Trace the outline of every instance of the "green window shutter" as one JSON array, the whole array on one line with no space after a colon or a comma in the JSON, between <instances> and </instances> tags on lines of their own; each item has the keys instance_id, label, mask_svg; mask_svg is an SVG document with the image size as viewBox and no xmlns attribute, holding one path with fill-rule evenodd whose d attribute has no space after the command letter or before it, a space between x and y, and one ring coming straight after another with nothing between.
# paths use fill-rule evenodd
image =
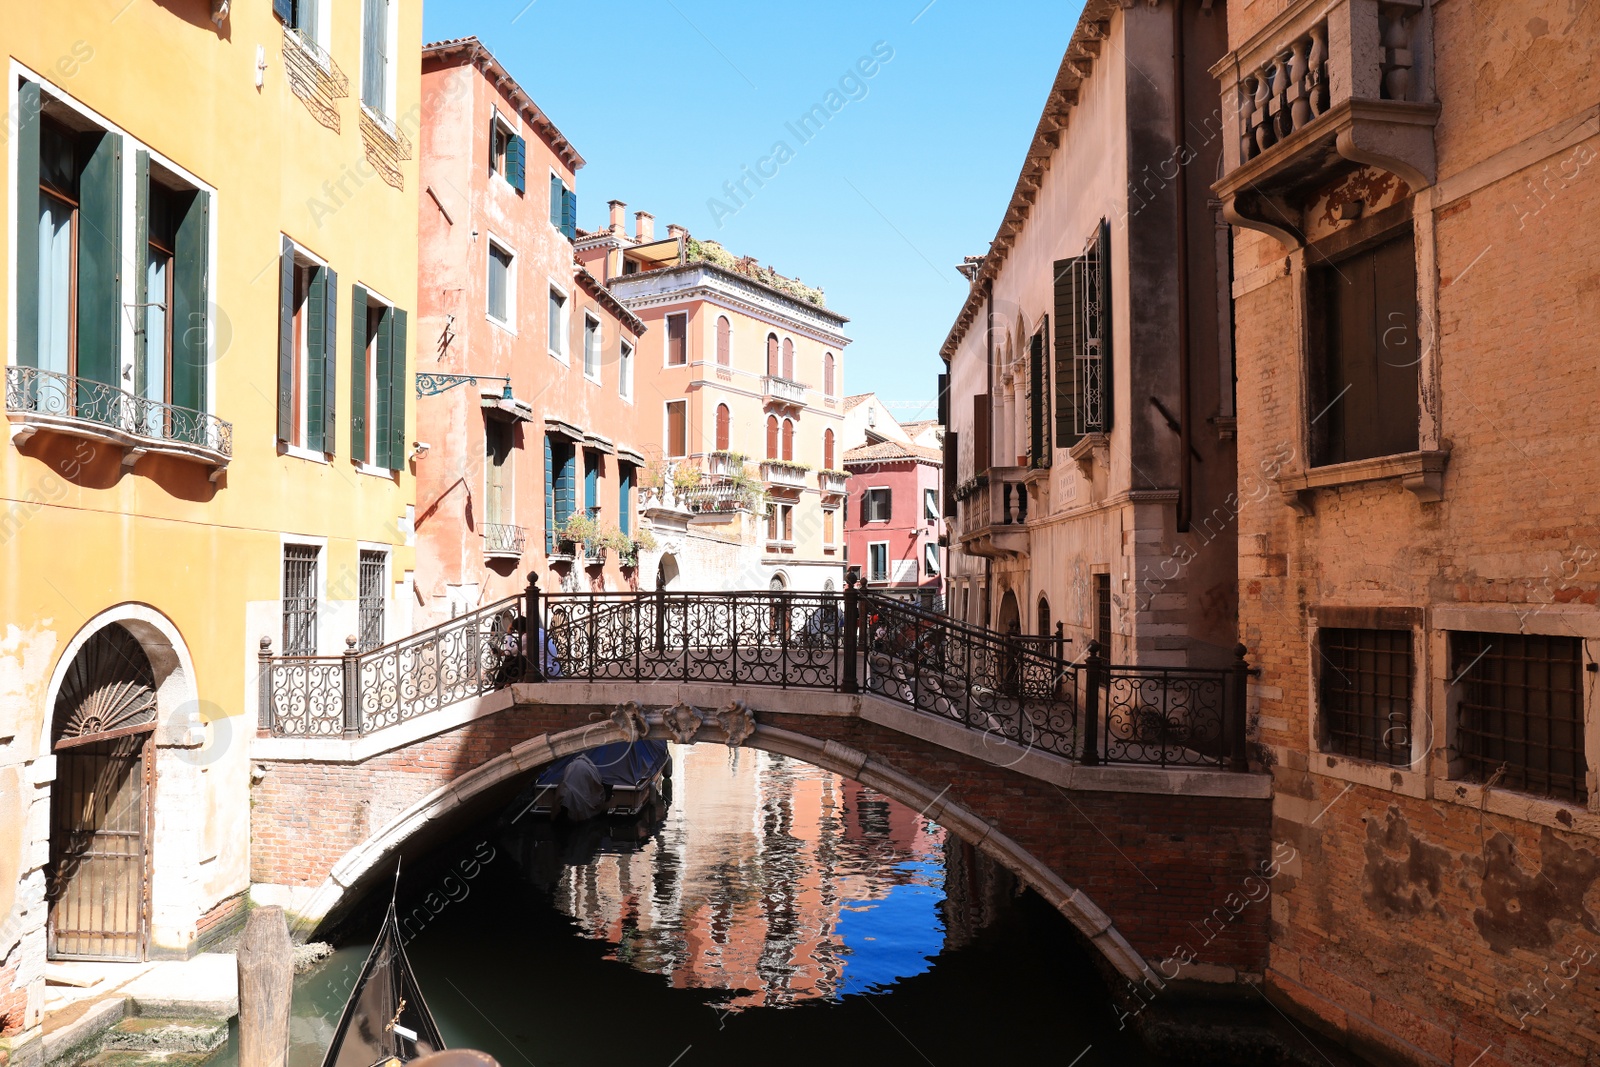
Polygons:
<instances>
[{"instance_id":1,"label":"green window shutter","mask_svg":"<svg viewBox=\"0 0 1600 1067\"><path fill-rule=\"evenodd\" d=\"M1049 320L1047 315L1038 333L1031 339L1029 357L1030 463L1035 469L1051 466L1049 418L1049 370L1047 352L1049 333Z\"/></svg>"},{"instance_id":2,"label":"green window shutter","mask_svg":"<svg viewBox=\"0 0 1600 1067\"><path fill-rule=\"evenodd\" d=\"M79 180L77 332L77 376L121 389L120 337L123 318L120 285L121 252L118 241L121 230L121 135L109 133L80 133L77 147L83 162ZM95 417L110 418L111 412L98 412Z\"/></svg>"},{"instance_id":3,"label":"green window shutter","mask_svg":"<svg viewBox=\"0 0 1600 1067\"><path fill-rule=\"evenodd\" d=\"M272 0L273 11L277 18L286 25L292 25L293 15L293 0Z\"/></svg>"},{"instance_id":4,"label":"green window shutter","mask_svg":"<svg viewBox=\"0 0 1600 1067\"><path fill-rule=\"evenodd\" d=\"M629 465L618 462L619 474L618 528L622 534L631 536L631 504L633 481L633 468Z\"/></svg>"},{"instance_id":5,"label":"green window shutter","mask_svg":"<svg viewBox=\"0 0 1600 1067\"><path fill-rule=\"evenodd\" d=\"M1108 433L1112 430L1115 393L1114 389L1113 328L1111 270L1111 225L1108 219L1102 219L1096 245L1094 285L1098 314L1096 323L1101 364L1102 404L1101 432Z\"/></svg>"},{"instance_id":6,"label":"green window shutter","mask_svg":"<svg viewBox=\"0 0 1600 1067\"><path fill-rule=\"evenodd\" d=\"M35 367L39 366L39 249L40 205L41 97L39 83L23 81L18 92L17 174L17 216L15 223L18 268L12 274L16 278L17 322L17 363L22 366Z\"/></svg>"},{"instance_id":7,"label":"green window shutter","mask_svg":"<svg viewBox=\"0 0 1600 1067\"><path fill-rule=\"evenodd\" d=\"M280 290L277 412L277 434L279 441L291 441L294 422L293 397L294 386L293 347L293 323L295 279L294 245L285 235L280 244Z\"/></svg>"},{"instance_id":8,"label":"green window shutter","mask_svg":"<svg viewBox=\"0 0 1600 1067\"><path fill-rule=\"evenodd\" d=\"M367 319L367 294L363 286L357 284L352 287L351 320L350 327L352 339L351 354L351 451L354 458L362 462L372 462L373 458L367 446L367 394L368 374L366 341Z\"/></svg>"},{"instance_id":9,"label":"green window shutter","mask_svg":"<svg viewBox=\"0 0 1600 1067\"><path fill-rule=\"evenodd\" d=\"M563 213L565 201L564 192L564 187L558 177L552 174L550 178L550 220L553 225L559 228L563 225Z\"/></svg>"},{"instance_id":10,"label":"green window shutter","mask_svg":"<svg viewBox=\"0 0 1600 1067\"><path fill-rule=\"evenodd\" d=\"M520 136L511 136L507 146L506 169L507 180L519 194L525 193L526 145L525 139Z\"/></svg>"},{"instance_id":11,"label":"green window shutter","mask_svg":"<svg viewBox=\"0 0 1600 1067\"><path fill-rule=\"evenodd\" d=\"M407 341L407 316L405 311L397 308L390 313L393 319L390 389L390 454L391 464L388 469L401 470L408 452L405 446L406 429L405 425L406 395L409 384L407 373L408 354Z\"/></svg>"},{"instance_id":12,"label":"green window shutter","mask_svg":"<svg viewBox=\"0 0 1600 1067\"><path fill-rule=\"evenodd\" d=\"M322 424L323 450L330 454L336 452L336 416L337 344L336 340L337 298L337 273L330 268L321 272L323 276L324 301L322 360L312 366L312 375L320 374L322 381Z\"/></svg>"},{"instance_id":13,"label":"green window shutter","mask_svg":"<svg viewBox=\"0 0 1600 1067\"><path fill-rule=\"evenodd\" d=\"M1079 303L1076 283L1082 260L1078 257L1054 262L1055 345L1055 446L1061 448L1072 447L1080 438L1075 422L1079 404L1075 359L1075 347L1080 328Z\"/></svg>"},{"instance_id":14,"label":"green window shutter","mask_svg":"<svg viewBox=\"0 0 1600 1067\"><path fill-rule=\"evenodd\" d=\"M375 464L386 469L396 469L397 461L392 454L393 437L391 431L393 396L393 313L386 308L379 317L375 342L376 354L374 412L375 425L373 429Z\"/></svg>"},{"instance_id":15,"label":"green window shutter","mask_svg":"<svg viewBox=\"0 0 1600 1067\"><path fill-rule=\"evenodd\" d=\"M576 237L577 205L577 200L575 191L563 189L563 200L562 231L569 240L575 241Z\"/></svg>"},{"instance_id":16,"label":"green window shutter","mask_svg":"<svg viewBox=\"0 0 1600 1067\"><path fill-rule=\"evenodd\" d=\"M584 482L584 501L586 510L596 509L599 505L598 493L599 483L599 454L592 451L586 450L584 454L585 465Z\"/></svg>"},{"instance_id":17,"label":"green window shutter","mask_svg":"<svg viewBox=\"0 0 1600 1067\"><path fill-rule=\"evenodd\" d=\"M148 254L150 201L149 176L149 152L140 148L135 155L135 189L133 254L130 259L134 275L135 292L132 313L135 325L134 392L141 397L146 395L148 384L148 362L152 340L147 331L148 315L146 306L149 302L147 262Z\"/></svg>"},{"instance_id":18,"label":"green window shutter","mask_svg":"<svg viewBox=\"0 0 1600 1067\"><path fill-rule=\"evenodd\" d=\"M305 381L307 396L306 447L315 452L328 452L325 430L326 394L325 375L321 372L325 362L327 307L327 294L324 279L328 269L321 267L313 268L307 300L307 335Z\"/></svg>"},{"instance_id":19,"label":"green window shutter","mask_svg":"<svg viewBox=\"0 0 1600 1067\"><path fill-rule=\"evenodd\" d=\"M171 313L173 336L172 403L198 411L207 411L207 391L209 323L208 259L209 243L209 193L196 190L176 227L174 255L173 306Z\"/></svg>"},{"instance_id":20,"label":"green window shutter","mask_svg":"<svg viewBox=\"0 0 1600 1067\"><path fill-rule=\"evenodd\" d=\"M555 482L553 448L551 437L547 432L544 436L544 493L545 533L546 555L553 553L555 548L555 529L554 488Z\"/></svg>"}]
</instances>

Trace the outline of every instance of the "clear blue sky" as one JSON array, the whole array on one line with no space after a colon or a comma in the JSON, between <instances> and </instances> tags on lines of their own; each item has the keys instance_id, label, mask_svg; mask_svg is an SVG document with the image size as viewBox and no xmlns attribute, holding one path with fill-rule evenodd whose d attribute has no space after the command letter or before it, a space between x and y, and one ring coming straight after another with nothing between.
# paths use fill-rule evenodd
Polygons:
<instances>
[{"instance_id":1,"label":"clear blue sky","mask_svg":"<svg viewBox=\"0 0 1600 1067\"><path fill-rule=\"evenodd\" d=\"M931 417L940 345L965 295L966 284L953 268L963 255L984 252L997 226L1082 1L981 3L964 0L875 0L800 4L666 0L425 0L425 39L478 35L555 122L588 162L577 178L581 227L599 227L612 197L655 215L658 234L673 222L826 290L830 307L849 317L845 386L850 393L873 391L892 402L928 402L894 409L900 419ZM828 97L838 110L804 143L788 125ZM762 165L770 177L738 206L723 187ZM856 67L876 47L894 52L866 79ZM773 157L780 140L793 158Z\"/></svg>"}]
</instances>

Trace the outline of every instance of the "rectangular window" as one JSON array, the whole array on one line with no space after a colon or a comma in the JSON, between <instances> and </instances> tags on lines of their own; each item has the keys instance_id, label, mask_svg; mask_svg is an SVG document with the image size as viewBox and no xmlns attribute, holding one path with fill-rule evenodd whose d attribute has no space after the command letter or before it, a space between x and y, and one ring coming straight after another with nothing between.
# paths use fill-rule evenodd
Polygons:
<instances>
[{"instance_id":1,"label":"rectangular window","mask_svg":"<svg viewBox=\"0 0 1600 1067\"><path fill-rule=\"evenodd\" d=\"M619 384L619 395L626 400L631 400L633 395L633 386L634 346L624 340L620 347L618 376Z\"/></svg>"},{"instance_id":2,"label":"rectangular window","mask_svg":"<svg viewBox=\"0 0 1600 1067\"><path fill-rule=\"evenodd\" d=\"M687 314L680 313L667 315L665 337L666 350L665 357L667 366L681 366L687 364Z\"/></svg>"},{"instance_id":3,"label":"rectangular window","mask_svg":"<svg viewBox=\"0 0 1600 1067\"><path fill-rule=\"evenodd\" d=\"M1324 465L1416 451L1419 446L1419 347L1417 343L1417 288L1413 234L1409 231L1374 248L1313 271L1309 280L1313 399L1310 430L1315 463Z\"/></svg>"},{"instance_id":4,"label":"rectangular window","mask_svg":"<svg viewBox=\"0 0 1600 1067\"><path fill-rule=\"evenodd\" d=\"M600 322L592 316L586 314L584 320L583 357L585 377L597 382L601 380L601 329Z\"/></svg>"},{"instance_id":5,"label":"rectangular window","mask_svg":"<svg viewBox=\"0 0 1600 1067\"><path fill-rule=\"evenodd\" d=\"M598 451L585 449L583 453L584 465L584 505L587 516L592 519L597 518L600 512L599 497L599 486L602 464L602 454Z\"/></svg>"},{"instance_id":6,"label":"rectangular window","mask_svg":"<svg viewBox=\"0 0 1600 1067\"><path fill-rule=\"evenodd\" d=\"M1110 251L1110 224L1103 219L1095 235L1090 238L1081 256L1054 262L1054 301L1056 320L1054 383L1055 399L1055 446L1069 447L1085 434L1110 432L1113 407L1112 374L1113 367ZM1039 404L1035 409L1041 430L1045 420L1043 351L1043 336L1040 337ZM1041 457L1047 449L1042 439L1036 442Z\"/></svg>"},{"instance_id":7,"label":"rectangular window","mask_svg":"<svg viewBox=\"0 0 1600 1067\"><path fill-rule=\"evenodd\" d=\"M489 161L490 170L504 179L519 193L525 192L526 145L524 140L507 121L497 112L491 122L489 141L490 154Z\"/></svg>"},{"instance_id":8,"label":"rectangular window","mask_svg":"<svg viewBox=\"0 0 1600 1067\"><path fill-rule=\"evenodd\" d=\"M273 10L285 26L296 31L300 37L313 43L319 43L319 27L318 14L319 0L273 0Z\"/></svg>"},{"instance_id":9,"label":"rectangular window","mask_svg":"<svg viewBox=\"0 0 1600 1067\"><path fill-rule=\"evenodd\" d=\"M553 286L549 292L548 325L548 341L550 353L563 361L567 360L567 297Z\"/></svg>"},{"instance_id":10,"label":"rectangular window","mask_svg":"<svg viewBox=\"0 0 1600 1067\"><path fill-rule=\"evenodd\" d=\"M939 519L939 493L937 489L931 488L925 488L923 492L924 514L924 521L930 524L936 524Z\"/></svg>"},{"instance_id":11,"label":"rectangular window","mask_svg":"<svg viewBox=\"0 0 1600 1067\"><path fill-rule=\"evenodd\" d=\"M833 546L836 542L836 521L837 509L828 508L823 510L823 546Z\"/></svg>"},{"instance_id":12,"label":"rectangular window","mask_svg":"<svg viewBox=\"0 0 1600 1067\"><path fill-rule=\"evenodd\" d=\"M317 647L319 546L291 544L284 547L283 580L283 654L295 656L315 656Z\"/></svg>"},{"instance_id":13,"label":"rectangular window","mask_svg":"<svg viewBox=\"0 0 1600 1067\"><path fill-rule=\"evenodd\" d=\"M1482 782L1500 774L1501 787L1583 804L1588 800L1582 676L1582 641L1574 637L1458 632L1450 634L1451 676L1458 681L1460 698L1455 745L1470 776Z\"/></svg>"},{"instance_id":14,"label":"rectangular window","mask_svg":"<svg viewBox=\"0 0 1600 1067\"><path fill-rule=\"evenodd\" d=\"M889 571L889 555L887 542L870 542L868 546L868 581L882 583L888 581Z\"/></svg>"},{"instance_id":15,"label":"rectangular window","mask_svg":"<svg viewBox=\"0 0 1600 1067\"><path fill-rule=\"evenodd\" d=\"M370 111L387 117L392 114L389 96L392 79L390 68L392 43L390 39L392 10L391 0L363 0L363 26L361 82L361 101Z\"/></svg>"},{"instance_id":16,"label":"rectangular window","mask_svg":"<svg viewBox=\"0 0 1600 1067\"><path fill-rule=\"evenodd\" d=\"M768 541L775 544L790 545L793 541L794 506L790 504L781 504L773 503L769 508L767 519L767 531Z\"/></svg>"},{"instance_id":17,"label":"rectangular window","mask_svg":"<svg viewBox=\"0 0 1600 1067\"><path fill-rule=\"evenodd\" d=\"M400 469L406 457L405 441L406 341L406 312L384 303L360 284L352 286L351 369L351 436L353 459L391 471Z\"/></svg>"},{"instance_id":18,"label":"rectangular window","mask_svg":"<svg viewBox=\"0 0 1600 1067\"><path fill-rule=\"evenodd\" d=\"M513 503L515 490L512 481L513 425L502 418L489 417L485 421L485 475L484 522L496 525L510 525L514 523Z\"/></svg>"},{"instance_id":19,"label":"rectangular window","mask_svg":"<svg viewBox=\"0 0 1600 1067\"><path fill-rule=\"evenodd\" d=\"M1112 612L1111 579L1109 574L1102 573L1093 575L1094 583L1095 613L1095 639L1101 646L1101 656L1109 660L1111 656L1112 626Z\"/></svg>"},{"instance_id":20,"label":"rectangular window","mask_svg":"<svg viewBox=\"0 0 1600 1067\"><path fill-rule=\"evenodd\" d=\"M862 516L863 522L890 522L892 511L891 489L884 487L868 488L864 493Z\"/></svg>"},{"instance_id":21,"label":"rectangular window","mask_svg":"<svg viewBox=\"0 0 1600 1067\"><path fill-rule=\"evenodd\" d=\"M1412 634L1405 630L1326 628L1319 631L1320 662L1318 691L1325 750L1398 767L1411 763L1411 736L1413 665Z\"/></svg>"},{"instance_id":22,"label":"rectangular window","mask_svg":"<svg viewBox=\"0 0 1600 1067\"><path fill-rule=\"evenodd\" d=\"M510 326L513 320L514 296L513 254L491 240L488 247L488 303L487 312L490 318L502 325Z\"/></svg>"},{"instance_id":23,"label":"rectangular window","mask_svg":"<svg viewBox=\"0 0 1600 1067\"><path fill-rule=\"evenodd\" d=\"M936 542L926 542L923 547L923 568L926 575L932 577L940 574L939 547Z\"/></svg>"},{"instance_id":24,"label":"rectangular window","mask_svg":"<svg viewBox=\"0 0 1600 1067\"><path fill-rule=\"evenodd\" d=\"M364 651L381 646L384 640L385 589L386 553L380 550L363 550L359 552L358 575L359 597L359 649Z\"/></svg>"},{"instance_id":25,"label":"rectangular window","mask_svg":"<svg viewBox=\"0 0 1600 1067\"><path fill-rule=\"evenodd\" d=\"M332 454L334 447L337 276L334 271L310 258L284 236L280 256L278 439L289 447L320 455Z\"/></svg>"},{"instance_id":26,"label":"rectangular window","mask_svg":"<svg viewBox=\"0 0 1600 1067\"><path fill-rule=\"evenodd\" d=\"M565 438L546 433L544 450L545 464L545 511L546 553L553 553L557 546L557 533L576 509L577 472L575 446Z\"/></svg>"},{"instance_id":27,"label":"rectangular window","mask_svg":"<svg viewBox=\"0 0 1600 1067\"><path fill-rule=\"evenodd\" d=\"M686 456L688 452L687 439L687 401L667 401L666 412L665 445L668 458L678 458Z\"/></svg>"}]
</instances>

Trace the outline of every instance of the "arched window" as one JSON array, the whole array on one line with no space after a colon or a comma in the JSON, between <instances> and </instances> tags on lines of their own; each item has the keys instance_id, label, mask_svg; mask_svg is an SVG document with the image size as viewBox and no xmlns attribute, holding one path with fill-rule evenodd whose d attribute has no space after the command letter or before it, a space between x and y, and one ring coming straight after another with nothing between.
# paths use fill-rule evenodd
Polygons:
<instances>
[{"instance_id":1,"label":"arched window","mask_svg":"<svg viewBox=\"0 0 1600 1067\"><path fill-rule=\"evenodd\" d=\"M766 446L766 459L779 459L779 421L776 415L769 415L767 421Z\"/></svg>"},{"instance_id":2,"label":"arched window","mask_svg":"<svg viewBox=\"0 0 1600 1067\"><path fill-rule=\"evenodd\" d=\"M780 368L779 361L779 343L776 334L769 334L767 340L766 373L768 377L778 377Z\"/></svg>"},{"instance_id":3,"label":"arched window","mask_svg":"<svg viewBox=\"0 0 1600 1067\"><path fill-rule=\"evenodd\" d=\"M731 412L727 404L719 404L716 410L716 449L720 451L727 451L730 447Z\"/></svg>"},{"instance_id":4,"label":"arched window","mask_svg":"<svg viewBox=\"0 0 1600 1067\"><path fill-rule=\"evenodd\" d=\"M794 366L794 347L791 339L785 338L782 343L781 375L784 379L793 381L795 377Z\"/></svg>"},{"instance_id":5,"label":"arched window","mask_svg":"<svg viewBox=\"0 0 1600 1067\"><path fill-rule=\"evenodd\" d=\"M1038 628L1036 633L1040 636L1051 636L1051 614L1049 605L1045 596L1041 595L1037 603L1037 620Z\"/></svg>"},{"instance_id":6,"label":"arched window","mask_svg":"<svg viewBox=\"0 0 1600 1067\"><path fill-rule=\"evenodd\" d=\"M794 432L795 426L793 419L784 419L782 426L782 459L786 461L793 461Z\"/></svg>"},{"instance_id":7,"label":"arched window","mask_svg":"<svg viewBox=\"0 0 1600 1067\"><path fill-rule=\"evenodd\" d=\"M725 316L719 316L717 321L716 340L716 359L717 365L726 367L731 365L731 325L729 319Z\"/></svg>"},{"instance_id":8,"label":"arched window","mask_svg":"<svg viewBox=\"0 0 1600 1067\"><path fill-rule=\"evenodd\" d=\"M835 396L835 358L833 353L825 351L823 369L823 391L825 396L830 397Z\"/></svg>"},{"instance_id":9,"label":"arched window","mask_svg":"<svg viewBox=\"0 0 1600 1067\"><path fill-rule=\"evenodd\" d=\"M824 469L834 470L834 459L835 437L833 430L827 429L824 435L823 463Z\"/></svg>"}]
</instances>

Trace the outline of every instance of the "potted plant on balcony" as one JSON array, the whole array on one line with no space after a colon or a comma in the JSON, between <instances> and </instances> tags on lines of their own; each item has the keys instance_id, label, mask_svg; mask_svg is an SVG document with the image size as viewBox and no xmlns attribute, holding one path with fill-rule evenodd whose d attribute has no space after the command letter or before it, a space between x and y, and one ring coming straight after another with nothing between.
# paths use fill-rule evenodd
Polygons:
<instances>
[{"instance_id":1,"label":"potted plant on balcony","mask_svg":"<svg viewBox=\"0 0 1600 1067\"><path fill-rule=\"evenodd\" d=\"M594 538L597 528L596 523L582 512L573 512L566 519L559 529L557 536L557 555L574 558L578 555L578 545L586 546Z\"/></svg>"},{"instance_id":2,"label":"potted plant on balcony","mask_svg":"<svg viewBox=\"0 0 1600 1067\"><path fill-rule=\"evenodd\" d=\"M604 546L617 554L620 566L629 569L636 567L641 544L639 540L615 528L609 528L603 536ZM642 531L642 536L650 539L650 547L654 548L654 538L646 531Z\"/></svg>"}]
</instances>

